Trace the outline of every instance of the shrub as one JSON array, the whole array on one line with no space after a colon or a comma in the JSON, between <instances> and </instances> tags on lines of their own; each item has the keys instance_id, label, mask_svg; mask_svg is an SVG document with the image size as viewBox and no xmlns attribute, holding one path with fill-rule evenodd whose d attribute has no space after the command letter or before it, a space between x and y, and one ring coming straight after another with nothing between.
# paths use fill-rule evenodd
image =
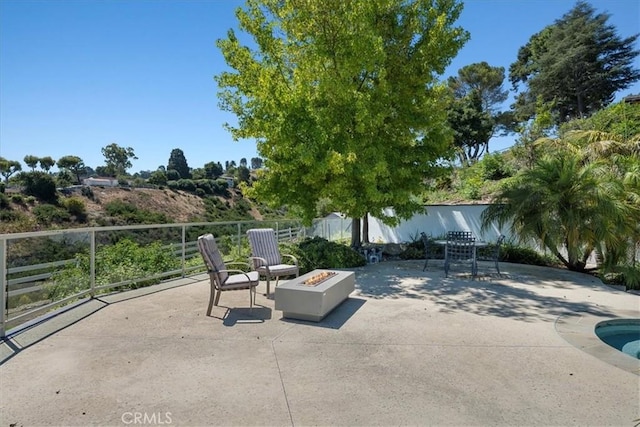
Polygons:
<instances>
[{"instance_id":1,"label":"shrub","mask_svg":"<svg viewBox=\"0 0 640 427\"><path fill-rule=\"evenodd\" d=\"M91 187L87 186L83 186L81 190L81 194L89 199L93 201L95 201L95 198L94 193Z\"/></svg>"},{"instance_id":2,"label":"shrub","mask_svg":"<svg viewBox=\"0 0 640 427\"><path fill-rule=\"evenodd\" d=\"M189 192L194 192L196 188L196 185L193 180L189 179L180 179L177 181L178 187L178 189Z\"/></svg>"},{"instance_id":3,"label":"shrub","mask_svg":"<svg viewBox=\"0 0 640 427\"><path fill-rule=\"evenodd\" d=\"M16 193L11 195L11 201L14 203L23 205L25 201L23 195L19 193Z\"/></svg>"},{"instance_id":4,"label":"shrub","mask_svg":"<svg viewBox=\"0 0 640 427\"><path fill-rule=\"evenodd\" d=\"M348 268L362 266L366 264L366 260L362 255L351 248L345 245L329 241L320 237L308 238L297 244L282 244L282 252L291 254L297 257L299 264L301 274L320 268Z\"/></svg>"},{"instance_id":5,"label":"shrub","mask_svg":"<svg viewBox=\"0 0 640 427\"><path fill-rule=\"evenodd\" d=\"M99 248L96 254L96 285L105 285L130 280L134 281L122 288L133 289L158 283L161 279L147 279L151 276L178 269L180 265L180 260L174 256L172 248L162 246L158 241L147 245L140 245L128 239L123 239L115 244ZM55 301L76 293L88 288L90 269L89 257L83 253L75 256L76 262L67 266L62 270L56 273L52 277L45 285L49 298Z\"/></svg>"},{"instance_id":6,"label":"shrub","mask_svg":"<svg viewBox=\"0 0 640 427\"><path fill-rule=\"evenodd\" d=\"M152 171L151 175L148 179L148 183L156 185L163 186L167 184L167 177L166 173L161 170L157 170L153 172Z\"/></svg>"},{"instance_id":7,"label":"shrub","mask_svg":"<svg viewBox=\"0 0 640 427\"><path fill-rule=\"evenodd\" d=\"M119 200L113 200L105 205L105 210L107 214L120 220L127 224L154 224L171 223L172 221L163 214L142 209L138 209L135 205Z\"/></svg>"},{"instance_id":8,"label":"shrub","mask_svg":"<svg viewBox=\"0 0 640 427\"><path fill-rule=\"evenodd\" d=\"M513 175L513 170L506 162L503 155L499 154L485 154L478 163L478 166L481 170L482 177L487 180L500 180L509 177Z\"/></svg>"},{"instance_id":9,"label":"shrub","mask_svg":"<svg viewBox=\"0 0 640 427\"><path fill-rule=\"evenodd\" d=\"M63 205L71 215L73 215L82 220L86 217L86 206L83 200L79 198L75 197L65 198L63 202Z\"/></svg>"},{"instance_id":10,"label":"shrub","mask_svg":"<svg viewBox=\"0 0 640 427\"><path fill-rule=\"evenodd\" d=\"M501 246L500 253L500 261L533 265L546 266L557 266L558 264L556 258L551 256L542 254L535 250L527 247L517 246L510 243L505 243Z\"/></svg>"},{"instance_id":11,"label":"shrub","mask_svg":"<svg viewBox=\"0 0 640 427\"><path fill-rule=\"evenodd\" d=\"M10 200L6 194L2 192L0 192L0 209L10 209Z\"/></svg>"},{"instance_id":12,"label":"shrub","mask_svg":"<svg viewBox=\"0 0 640 427\"><path fill-rule=\"evenodd\" d=\"M25 172L20 174L18 178L22 183L24 187L24 193L35 197L44 202L53 203L57 202L57 197L56 184L52 176L44 172L34 171L36 172Z\"/></svg>"},{"instance_id":13,"label":"shrub","mask_svg":"<svg viewBox=\"0 0 640 427\"><path fill-rule=\"evenodd\" d=\"M614 268L612 272L601 275L601 279L604 283L616 285L624 285L627 289L640 290L640 266L636 265L622 265Z\"/></svg>"},{"instance_id":14,"label":"shrub","mask_svg":"<svg viewBox=\"0 0 640 427\"><path fill-rule=\"evenodd\" d=\"M37 220L41 224L48 225L55 224L59 224L70 221L70 216L68 212L60 207L49 204L43 204L38 206L34 207L33 212Z\"/></svg>"}]
</instances>

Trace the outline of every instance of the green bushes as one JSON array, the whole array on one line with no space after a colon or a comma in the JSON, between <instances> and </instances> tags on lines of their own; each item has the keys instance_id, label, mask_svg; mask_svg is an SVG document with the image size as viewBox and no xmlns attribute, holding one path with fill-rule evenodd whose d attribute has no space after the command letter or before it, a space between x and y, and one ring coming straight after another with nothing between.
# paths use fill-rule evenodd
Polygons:
<instances>
[{"instance_id":1,"label":"green bushes","mask_svg":"<svg viewBox=\"0 0 640 427\"><path fill-rule=\"evenodd\" d=\"M629 264L627 265L617 266L610 272L601 275L601 280L605 283L615 285L624 285L627 289L640 290L640 265L633 265Z\"/></svg>"},{"instance_id":2,"label":"green bushes","mask_svg":"<svg viewBox=\"0 0 640 427\"><path fill-rule=\"evenodd\" d=\"M33 213L37 219L38 223L46 225L60 224L64 223L69 222L71 218L69 212L66 210L57 206L50 204L42 204L33 208Z\"/></svg>"},{"instance_id":3,"label":"green bushes","mask_svg":"<svg viewBox=\"0 0 640 427\"><path fill-rule=\"evenodd\" d=\"M135 205L119 200L113 200L105 205L105 210L108 215L117 219L126 224L154 224L171 223L172 221L163 214L142 209L138 209Z\"/></svg>"},{"instance_id":4,"label":"green bushes","mask_svg":"<svg viewBox=\"0 0 640 427\"><path fill-rule=\"evenodd\" d=\"M78 219L84 221L86 218L86 206L83 200L77 197L72 197L63 199L62 204L67 210L70 214L75 216Z\"/></svg>"},{"instance_id":5,"label":"green bushes","mask_svg":"<svg viewBox=\"0 0 640 427\"><path fill-rule=\"evenodd\" d=\"M8 196L3 192L0 192L0 209L10 209L10 200Z\"/></svg>"},{"instance_id":6,"label":"green bushes","mask_svg":"<svg viewBox=\"0 0 640 427\"><path fill-rule=\"evenodd\" d=\"M557 266L558 264L556 258L549 255L545 255L531 248L519 246L509 243L505 243L501 246L500 253L500 260L506 262L518 263L523 264L545 266Z\"/></svg>"},{"instance_id":7,"label":"green bushes","mask_svg":"<svg viewBox=\"0 0 640 427\"><path fill-rule=\"evenodd\" d=\"M52 203L56 203L57 197L56 183L53 177L47 173L37 171L33 172L23 172L17 177L24 187L23 193L33 196L44 202Z\"/></svg>"},{"instance_id":8,"label":"green bushes","mask_svg":"<svg viewBox=\"0 0 640 427\"><path fill-rule=\"evenodd\" d=\"M366 260L362 255L345 245L329 241L323 238L317 237L310 239L306 239L297 244L282 244L282 252L294 255L298 259L301 274L320 268L348 268L362 266L366 264Z\"/></svg>"},{"instance_id":9,"label":"green bushes","mask_svg":"<svg viewBox=\"0 0 640 427\"><path fill-rule=\"evenodd\" d=\"M180 268L180 261L173 253L173 249L162 245L158 242L143 246L128 239L123 239L113 245L106 246L99 249L96 254L96 285L100 286L132 280L124 289L133 289L158 283L160 279L148 279L152 276ZM45 284L48 299L56 301L89 288L90 276L89 258L87 254L83 253L75 256L76 262L53 275L51 279Z\"/></svg>"}]
</instances>

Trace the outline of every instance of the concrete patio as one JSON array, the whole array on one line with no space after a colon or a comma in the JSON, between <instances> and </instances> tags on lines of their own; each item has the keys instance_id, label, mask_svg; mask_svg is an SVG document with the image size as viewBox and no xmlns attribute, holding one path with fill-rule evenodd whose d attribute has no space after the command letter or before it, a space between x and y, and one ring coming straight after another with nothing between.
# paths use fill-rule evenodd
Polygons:
<instances>
[{"instance_id":1,"label":"concrete patio","mask_svg":"<svg viewBox=\"0 0 640 427\"><path fill-rule=\"evenodd\" d=\"M0 424L4 426L65 425L256 425L279 426L328 425L595 425L633 426L640 417L640 362L601 343L592 333L596 322L617 317L640 317L640 296L612 289L591 276L554 269L501 263L502 277L488 271L481 262L480 277L474 280L466 276L445 277L440 263L422 272L422 261L389 261L356 269L356 292L320 323L286 320L274 308L274 300L264 297L265 283L258 288L257 307L249 311L248 291L224 292L212 318L205 316L210 284L204 275L94 299L9 337L0 347Z\"/></svg>"}]
</instances>

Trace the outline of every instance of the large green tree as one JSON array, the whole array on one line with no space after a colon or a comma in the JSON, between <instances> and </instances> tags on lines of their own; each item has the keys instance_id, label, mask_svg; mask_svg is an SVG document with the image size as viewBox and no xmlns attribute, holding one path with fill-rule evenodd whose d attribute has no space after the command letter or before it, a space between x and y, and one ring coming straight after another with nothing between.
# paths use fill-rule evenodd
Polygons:
<instances>
[{"instance_id":1,"label":"large green tree","mask_svg":"<svg viewBox=\"0 0 640 427\"><path fill-rule=\"evenodd\" d=\"M450 148L451 134L446 122L448 88L438 82L438 78L468 38L468 33L454 24L462 11L462 4L454 0L393 0L343 1L249 0L245 8L237 11L240 28L254 38L255 45L245 47L232 29L218 45L232 70L216 76L222 108L236 114L238 126L228 126L234 139L254 138L267 168L250 193L273 206L289 205L298 208L308 222L315 216L317 201L329 198L335 207L356 220L351 244L360 244L358 219L369 213L391 223L424 208L415 196L423 189L423 181L439 158ZM394 207L397 217L386 216L385 208Z\"/></svg>"},{"instance_id":2,"label":"large green tree","mask_svg":"<svg viewBox=\"0 0 640 427\"><path fill-rule=\"evenodd\" d=\"M184 153L181 149L177 148L171 151L167 166L167 170L176 170L180 174L180 178L187 179L191 179L191 172L186 159Z\"/></svg>"},{"instance_id":3,"label":"large green tree","mask_svg":"<svg viewBox=\"0 0 640 427\"><path fill-rule=\"evenodd\" d=\"M536 103L540 100L551 105L556 123L563 123L572 119L587 116L612 102L617 91L627 88L640 79L640 71L632 65L639 52L633 48L639 34L621 39L617 34L615 27L608 23L609 15L605 13L596 14L594 8L585 2L579 1L574 8L554 23L531 37L528 43L519 49L517 61L510 65L509 77L516 90L521 83L525 89L519 93L514 107L520 120L528 120L534 113Z\"/></svg>"},{"instance_id":4,"label":"large green tree","mask_svg":"<svg viewBox=\"0 0 640 427\"><path fill-rule=\"evenodd\" d=\"M477 161L484 153L488 152L488 142L492 135L495 123L489 112L483 108L480 93L477 91L472 91L471 93L461 98L455 100L452 104L448 118L449 123L453 130L454 134L454 142L458 159L463 166L467 166Z\"/></svg>"},{"instance_id":5,"label":"large green tree","mask_svg":"<svg viewBox=\"0 0 640 427\"><path fill-rule=\"evenodd\" d=\"M25 164L30 167L32 171L35 171L36 166L37 168L38 163L40 160L37 156L31 155L26 155L23 160L24 160Z\"/></svg>"},{"instance_id":6,"label":"large green tree","mask_svg":"<svg viewBox=\"0 0 640 427\"><path fill-rule=\"evenodd\" d=\"M8 182L9 178L14 174L22 170L20 162L15 160L10 160L0 157L0 174L5 178L5 182Z\"/></svg>"},{"instance_id":7,"label":"large green tree","mask_svg":"<svg viewBox=\"0 0 640 427\"><path fill-rule=\"evenodd\" d=\"M40 165L41 168L46 172L48 172L56 163L56 162L53 158L49 156L46 156L39 159Z\"/></svg>"},{"instance_id":8,"label":"large green tree","mask_svg":"<svg viewBox=\"0 0 640 427\"><path fill-rule=\"evenodd\" d=\"M105 165L103 169L106 174L113 177L126 174L126 170L132 167L131 159L138 159L135 155L133 148L129 147L122 147L113 142L100 150L105 158Z\"/></svg>"},{"instance_id":9,"label":"large green tree","mask_svg":"<svg viewBox=\"0 0 640 427\"><path fill-rule=\"evenodd\" d=\"M216 162L210 161L212 162L205 163L204 166L205 174L206 178L211 179L216 179L222 175L224 171L222 166L220 162Z\"/></svg>"},{"instance_id":10,"label":"large green tree","mask_svg":"<svg viewBox=\"0 0 640 427\"><path fill-rule=\"evenodd\" d=\"M76 183L79 184L81 183L81 175L86 172L86 167L83 160L80 157L72 155L68 155L62 157L58 159L57 163L56 163L59 169L66 170L73 174L76 179Z\"/></svg>"},{"instance_id":11,"label":"large green tree","mask_svg":"<svg viewBox=\"0 0 640 427\"><path fill-rule=\"evenodd\" d=\"M458 158L464 164L472 163L476 161L485 153L489 152L489 141L502 123L504 114L498 110L508 96L508 91L503 88L505 77L504 67L492 67L486 62L481 62L468 65L458 70L458 75L449 77L448 84L454 94L455 99L449 118L449 122L455 133L455 144L458 148Z\"/></svg>"}]
</instances>

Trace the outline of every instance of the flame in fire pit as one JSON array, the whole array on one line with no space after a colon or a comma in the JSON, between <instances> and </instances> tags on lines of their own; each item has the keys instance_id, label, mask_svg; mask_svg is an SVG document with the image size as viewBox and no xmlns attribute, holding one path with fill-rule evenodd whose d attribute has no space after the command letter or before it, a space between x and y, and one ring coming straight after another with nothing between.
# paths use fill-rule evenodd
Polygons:
<instances>
[{"instance_id":1,"label":"flame in fire pit","mask_svg":"<svg viewBox=\"0 0 640 427\"><path fill-rule=\"evenodd\" d=\"M303 282L304 285L311 286L315 286L327 280L337 274L336 272L324 272L317 274L308 279Z\"/></svg>"}]
</instances>

